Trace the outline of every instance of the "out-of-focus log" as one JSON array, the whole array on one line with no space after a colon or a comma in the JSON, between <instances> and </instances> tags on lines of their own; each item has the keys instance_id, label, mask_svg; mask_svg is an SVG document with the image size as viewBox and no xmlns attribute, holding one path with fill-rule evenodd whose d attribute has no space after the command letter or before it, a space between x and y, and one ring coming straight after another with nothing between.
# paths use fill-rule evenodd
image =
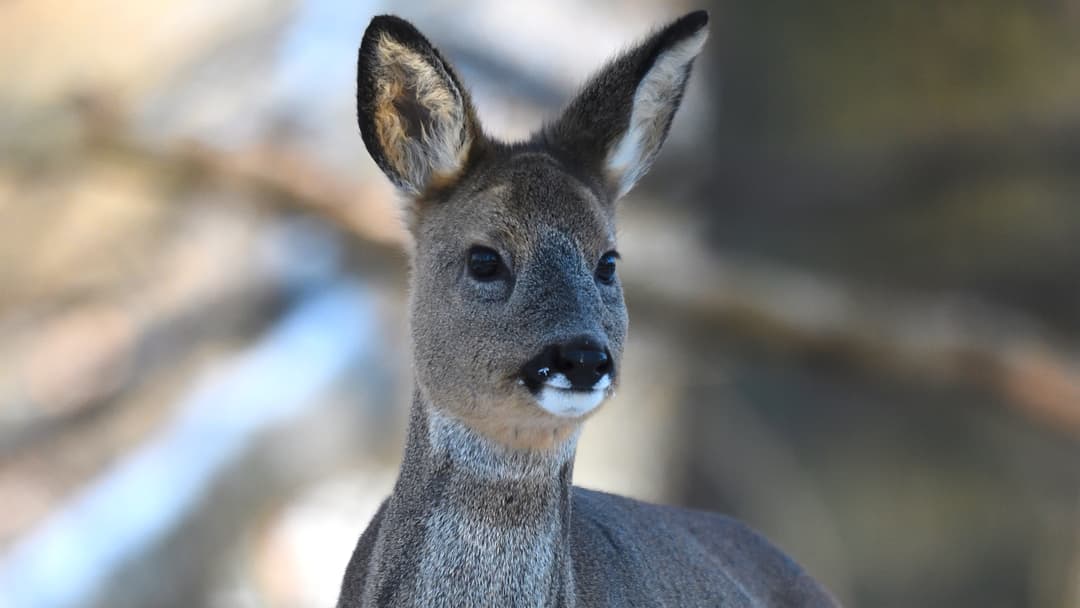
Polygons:
<instances>
[{"instance_id":1,"label":"out-of-focus log","mask_svg":"<svg viewBox=\"0 0 1080 608\"><path fill-rule=\"evenodd\" d=\"M690 223L629 214L624 225L628 297L638 312L676 320L690 333L712 328L787 356L824 357L855 369L914 378L931 383L968 383L999 394L1030 418L1069 434L1080 435L1080 356L1055 341L1032 320L960 294L916 294L860 287L755 260L720 257L704 247Z\"/></svg>"}]
</instances>

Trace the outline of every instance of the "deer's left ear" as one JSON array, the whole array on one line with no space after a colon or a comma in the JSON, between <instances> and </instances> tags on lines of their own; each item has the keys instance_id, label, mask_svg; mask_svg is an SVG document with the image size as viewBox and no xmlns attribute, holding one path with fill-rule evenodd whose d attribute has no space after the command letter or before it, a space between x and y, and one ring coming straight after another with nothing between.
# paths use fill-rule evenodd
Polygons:
<instances>
[{"instance_id":1,"label":"deer's left ear","mask_svg":"<svg viewBox=\"0 0 1080 608\"><path fill-rule=\"evenodd\" d=\"M698 10L679 19L655 33L639 45L616 59L592 78L559 119L545 128L543 138L563 155L600 172L615 199L626 194L649 169L667 136L675 113L680 104L693 62L703 47L708 34L708 13Z\"/></svg>"}]
</instances>

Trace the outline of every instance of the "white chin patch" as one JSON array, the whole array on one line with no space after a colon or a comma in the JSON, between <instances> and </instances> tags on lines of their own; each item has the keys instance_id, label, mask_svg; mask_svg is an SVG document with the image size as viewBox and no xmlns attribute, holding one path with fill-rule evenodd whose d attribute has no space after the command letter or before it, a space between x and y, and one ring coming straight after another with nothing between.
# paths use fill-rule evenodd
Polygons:
<instances>
[{"instance_id":1,"label":"white chin patch","mask_svg":"<svg viewBox=\"0 0 1080 608\"><path fill-rule=\"evenodd\" d=\"M561 374L556 374L541 386L536 398L541 408L555 416L573 418L585 415L601 404L608 395L608 390L611 385L610 377L605 375L589 390L571 390L569 381Z\"/></svg>"}]
</instances>

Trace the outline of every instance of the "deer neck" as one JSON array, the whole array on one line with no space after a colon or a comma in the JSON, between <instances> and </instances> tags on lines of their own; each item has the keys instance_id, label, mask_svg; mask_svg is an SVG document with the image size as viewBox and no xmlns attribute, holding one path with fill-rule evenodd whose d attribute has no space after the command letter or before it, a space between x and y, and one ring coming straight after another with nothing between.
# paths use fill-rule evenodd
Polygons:
<instances>
[{"instance_id":1,"label":"deer neck","mask_svg":"<svg viewBox=\"0 0 1080 608\"><path fill-rule=\"evenodd\" d=\"M395 489L388 501L370 569L366 595L374 606L572 606L574 602L569 540L570 490L577 431L550 450L524 450L504 447L427 403L417 393L413 405L404 460Z\"/></svg>"}]
</instances>

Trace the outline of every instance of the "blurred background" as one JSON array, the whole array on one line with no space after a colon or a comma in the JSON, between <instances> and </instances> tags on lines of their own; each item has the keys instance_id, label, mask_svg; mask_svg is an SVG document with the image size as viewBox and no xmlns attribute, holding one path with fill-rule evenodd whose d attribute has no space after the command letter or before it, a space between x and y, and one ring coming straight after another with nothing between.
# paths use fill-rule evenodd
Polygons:
<instances>
[{"instance_id":1,"label":"blurred background","mask_svg":"<svg viewBox=\"0 0 1080 608\"><path fill-rule=\"evenodd\" d=\"M1080 607L1080 4L1072 0L817 0L456 2L308 0L8 0L0 4L0 607L300 607L332 605L352 546L397 475L410 387L404 313L406 262L395 194L364 151L354 120L355 48L371 15L392 11L414 21L459 67L490 133L521 138L557 111L591 70L649 29L696 7L712 10L713 32L660 162L621 207L621 272L632 319L621 394L588 424L579 449L576 483L656 501L720 510L750 522L795 557L851 607Z\"/></svg>"}]
</instances>

